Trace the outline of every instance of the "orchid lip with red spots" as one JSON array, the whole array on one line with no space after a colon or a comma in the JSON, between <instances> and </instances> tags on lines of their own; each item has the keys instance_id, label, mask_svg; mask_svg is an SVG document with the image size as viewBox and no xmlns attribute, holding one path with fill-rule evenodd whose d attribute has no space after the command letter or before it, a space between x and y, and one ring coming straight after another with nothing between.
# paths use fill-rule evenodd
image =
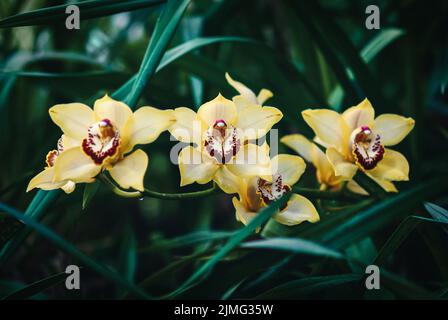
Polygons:
<instances>
[{"instance_id":1,"label":"orchid lip with red spots","mask_svg":"<svg viewBox=\"0 0 448 320\"><path fill-rule=\"evenodd\" d=\"M354 134L352 149L353 155L357 164L365 170L370 170L374 169L377 165L383 158L385 150L383 145L381 143L381 139L380 135L373 132L370 128L366 126L362 126L356 134Z\"/></svg>"},{"instance_id":2,"label":"orchid lip with red spots","mask_svg":"<svg viewBox=\"0 0 448 320\"><path fill-rule=\"evenodd\" d=\"M241 141L238 134L238 130L232 126L228 126L224 120L217 120L214 125L209 128L206 132L205 137L204 146L209 155L217 160L219 164L224 164L229 163L233 156L235 156L239 150L241 145Z\"/></svg>"},{"instance_id":3,"label":"orchid lip with red spots","mask_svg":"<svg viewBox=\"0 0 448 320\"><path fill-rule=\"evenodd\" d=\"M84 139L82 143L82 147L85 153L97 164L102 164L104 160L108 157L112 157L118 152L118 148L120 144L120 135L118 131L109 119L104 119L96 123L95 123L88 128L88 137Z\"/></svg>"}]
</instances>

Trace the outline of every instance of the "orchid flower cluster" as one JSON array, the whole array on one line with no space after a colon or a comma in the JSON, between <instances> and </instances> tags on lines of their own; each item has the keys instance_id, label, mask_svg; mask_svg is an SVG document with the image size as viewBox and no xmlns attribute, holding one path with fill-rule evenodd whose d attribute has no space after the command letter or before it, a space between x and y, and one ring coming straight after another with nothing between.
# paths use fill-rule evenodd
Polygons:
<instances>
[{"instance_id":1,"label":"orchid flower cluster","mask_svg":"<svg viewBox=\"0 0 448 320\"><path fill-rule=\"evenodd\" d=\"M259 143L282 118L283 114L279 108L264 105L273 95L271 91L263 89L256 95L250 88L226 75L227 82L239 93L230 100L220 94L212 100L203 104L196 112L191 109L182 107L171 110L160 110L146 105L134 112L124 103L113 99L107 95L95 102L93 108L81 103L72 103L56 105L49 109L50 118L63 132L54 149L47 153L45 168L30 181L27 191L37 188L45 190L61 189L67 193L73 192L77 183L91 183L107 172L119 188L144 191L144 177L149 163L148 155L137 146L154 142L167 129L176 140L189 144L177 155L180 174L180 187L194 183L205 184L213 181L223 192L234 196L232 200L237 220L246 224L265 207L290 192L303 174L308 161L316 168L316 177L322 189L339 190L346 186L350 191L360 194L369 194L352 179L360 169L387 192L398 192L393 182L409 180L409 164L402 154L386 147L393 146L402 141L414 126L414 119L392 114L384 114L375 118L375 112L368 99L340 114L330 109L304 110L302 117L315 133L313 142L299 134L285 135L280 141L300 155L279 154L271 158L269 145L266 141ZM293 193L286 204L273 215L274 219L284 225L295 225L307 221L313 223L319 221L319 214L312 202L300 194Z\"/></svg>"}]
</instances>

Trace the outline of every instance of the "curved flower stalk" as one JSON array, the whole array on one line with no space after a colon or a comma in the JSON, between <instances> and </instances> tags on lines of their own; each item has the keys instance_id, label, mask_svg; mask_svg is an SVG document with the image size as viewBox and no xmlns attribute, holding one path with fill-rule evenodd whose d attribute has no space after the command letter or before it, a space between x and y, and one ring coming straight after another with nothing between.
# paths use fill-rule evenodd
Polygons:
<instances>
[{"instance_id":1,"label":"curved flower stalk","mask_svg":"<svg viewBox=\"0 0 448 320\"><path fill-rule=\"evenodd\" d=\"M269 131L283 116L279 109L272 107L264 107L260 105L248 103L239 107L232 101L225 98L219 94L216 98L204 104L199 108L197 113L187 108L178 108L174 110L176 121L168 130L177 140L188 143L193 143L194 145L183 148L179 154L178 160L181 177L181 187L196 182L203 185L213 179L226 192L226 188L221 183L226 179L225 174L229 171L238 176L260 176L270 179L271 169L269 154L269 149L266 144L261 146L250 142L266 135Z\"/></svg>"},{"instance_id":2,"label":"curved flower stalk","mask_svg":"<svg viewBox=\"0 0 448 320\"><path fill-rule=\"evenodd\" d=\"M400 153L385 147L395 145L402 141L413 128L415 123L414 119L392 114L384 114L375 118L375 110L366 98L359 104L346 110L342 115L332 110L326 109L306 110L302 112L303 118L312 129L316 135L315 141L326 148L326 156L333 168L336 177L344 181L351 181L359 168L373 179L384 189L389 192L397 191L392 181L409 181L409 165L407 159ZM360 187L352 183L353 188ZM358 189L359 193L363 193L362 189Z\"/></svg>"},{"instance_id":3,"label":"curved flower stalk","mask_svg":"<svg viewBox=\"0 0 448 320\"><path fill-rule=\"evenodd\" d=\"M74 182L70 180L64 180L56 182L54 180L54 165L57 159L65 150L78 146L77 141L70 138L65 135L62 135L57 144L57 149L54 149L48 152L45 162L46 166L43 171L34 177L29 183L26 191L28 192L35 188L39 188L43 190L52 190L61 188L64 192L68 194L74 191L76 186Z\"/></svg>"},{"instance_id":4,"label":"curved flower stalk","mask_svg":"<svg viewBox=\"0 0 448 320\"><path fill-rule=\"evenodd\" d=\"M151 143L175 121L171 110L160 110L150 107L141 107L134 114L126 104L112 99L106 95L95 102L93 110L86 105L79 103L60 104L53 107L49 110L50 116L55 123L63 130L64 136L73 141L72 147L60 153L54 161L52 183L59 183L66 180L75 183L89 183L94 181L96 176L102 171L107 170L115 181L124 189L133 188L140 191L144 191L143 180L148 164L148 157L145 152L139 149L131 153L135 145Z\"/></svg>"},{"instance_id":5,"label":"curved flower stalk","mask_svg":"<svg viewBox=\"0 0 448 320\"><path fill-rule=\"evenodd\" d=\"M244 224L246 224L262 209L273 201L280 199L283 195L291 190L293 185L299 180L305 169L306 165L302 158L298 156L282 154L276 156L272 159L273 167L270 181L257 177L250 177L242 178L231 174L227 175L226 187L230 193L237 193L239 198L235 197L231 200L235 208L236 218ZM273 215L273 218L280 223L289 226L296 225L306 221L313 223L319 221L319 215L316 209L310 200L298 194L293 194L285 207Z\"/></svg>"}]
</instances>

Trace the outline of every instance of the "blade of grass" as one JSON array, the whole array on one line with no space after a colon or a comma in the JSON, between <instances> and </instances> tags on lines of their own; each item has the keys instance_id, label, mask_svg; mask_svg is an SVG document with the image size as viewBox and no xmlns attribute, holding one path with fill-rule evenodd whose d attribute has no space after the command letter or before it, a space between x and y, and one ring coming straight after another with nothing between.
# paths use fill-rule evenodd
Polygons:
<instances>
[{"instance_id":1,"label":"blade of grass","mask_svg":"<svg viewBox=\"0 0 448 320\"><path fill-rule=\"evenodd\" d=\"M40 190L36 195L26 210L25 213L26 216L39 220L45 213L52 204L59 196L60 192L56 190L50 191L44 191ZM0 266L1 268L12 255L26 238L33 230L33 228L29 226L26 226L22 229L5 245L0 253Z\"/></svg>"},{"instance_id":2,"label":"blade of grass","mask_svg":"<svg viewBox=\"0 0 448 320\"><path fill-rule=\"evenodd\" d=\"M384 264L388 257L392 255L401 245L412 232L421 222L441 224L448 224L448 221L441 221L423 217L417 216L410 216L403 220L397 228L389 238L380 250L377 256L372 264L376 265L380 265Z\"/></svg>"},{"instance_id":3,"label":"blade of grass","mask_svg":"<svg viewBox=\"0 0 448 320\"><path fill-rule=\"evenodd\" d=\"M328 62L339 81L351 100L360 102L364 95L358 85L354 82L350 78L342 61L338 57L336 50L328 44L324 37L315 24L314 18L310 15L305 6L304 2L296 2L290 1L291 4L295 11L295 12L308 30L312 37L316 42L322 54Z\"/></svg>"},{"instance_id":4,"label":"blade of grass","mask_svg":"<svg viewBox=\"0 0 448 320\"><path fill-rule=\"evenodd\" d=\"M315 242L303 239L297 238L283 238L280 237L276 238L272 238L265 240L257 240L244 243L240 245L241 248L250 249L263 249L274 250L287 251L292 253L296 253L310 255L329 257L336 259L345 259L342 254L332 249L323 246Z\"/></svg>"},{"instance_id":5,"label":"blade of grass","mask_svg":"<svg viewBox=\"0 0 448 320\"><path fill-rule=\"evenodd\" d=\"M448 180L444 177L429 180L399 194L391 196L364 210L349 220L330 231L321 237L320 241L334 248L341 248L371 233L390 221L406 214L416 206L426 199L437 196L441 192L443 192L448 184Z\"/></svg>"},{"instance_id":6,"label":"blade of grass","mask_svg":"<svg viewBox=\"0 0 448 320\"><path fill-rule=\"evenodd\" d=\"M81 262L87 267L93 270L105 278L128 290L138 297L145 299L149 299L152 298L142 290L121 277L119 275L100 264L79 250L71 243L67 241L47 227L38 222L33 218L26 215L13 208L1 203L0 204L0 209L6 212L10 216L24 222L27 226L31 228L63 250Z\"/></svg>"},{"instance_id":7,"label":"blade of grass","mask_svg":"<svg viewBox=\"0 0 448 320\"><path fill-rule=\"evenodd\" d=\"M200 267L183 283L175 290L162 298L173 298L192 287L198 282L204 279L207 275L217 263L241 243L245 239L248 237L265 222L277 211L285 205L292 194L289 193L278 200L274 202L267 207L260 211L258 215L253 218L245 227L235 233L220 250L217 251L214 256Z\"/></svg>"},{"instance_id":8,"label":"blade of grass","mask_svg":"<svg viewBox=\"0 0 448 320\"><path fill-rule=\"evenodd\" d=\"M59 273L40 280L35 282L20 289L2 298L1 300L19 300L28 299L58 284L63 281L67 278L67 274L64 272Z\"/></svg>"},{"instance_id":9,"label":"blade of grass","mask_svg":"<svg viewBox=\"0 0 448 320\"><path fill-rule=\"evenodd\" d=\"M188 41L177 46L167 50L156 69L156 73L160 71L172 63L176 61L185 55L190 53L202 47L217 43L226 42L236 42L247 43L251 44L256 43L253 39L240 37L223 36L221 37L210 37L198 38ZM137 77L137 75L134 75L120 88L112 95L116 99L123 100L132 88Z\"/></svg>"},{"instance_id":10,"label":"blade of grass","mask_svg":"<svg viewBox=\"0 0 448 320\"><path fill-rule=\"evenodd\" d=\"M153 36L152 36L135 81L132 86L132 88L125 100L125 101L131 108L135 106L148 82L154 74L166 50L169 43L172 38L181 19L186 9L190 2L190 0L169 0L158 20Z\"/></svg>"},{"instance_id":11,"label":"blade of grass","mask_svg":"<svg viewBox=\"0 0 448 320\"><path fill-rule=\"evenodd\" d=\"M77 5L81 12L80 19L85 20L110 15L121 12L137 10L148 7L159 5L166 1L160 0L93 0L91 1L86 1L73 3L69 3ZM6 28L26 26L40 25L63 21L68 17L65 11L68 4L60 5L43 8L32 11L11 16L0 20L0 28Z\"/></svg>"},{"instance_id":12,"label":"blade of grass","mask_svg":"<svg viewBox=\"0 0 448 320\"><path fill-rule=\"evenodd\" d=\"M302 10L310 17L313 17L313 20L330 47L335 48L334 53L341 58L343 63L349 68L359 86L361 97L358 102L360 102L362 98L367 97L375 104L384 106L387 105L375 81L375 78L351 41L346 34L327 12L317 2L306 1L300 2Z\"/></svg>"},{"instance_id":13,"label":"blade of grass","mask_svg":"<svg viewBox=\"0 0 448 320\"><path fill-rule=\"evenodd\" d=\"M389 29L384 29L377 35L362 49L360 54L362 59L367 63L371 62L380 52L393 42L400 37L405 33L402 29L391 28ZM344 93L343 89L338 85L332 92L329 96L329 105L336 109L334 110L340 111L342 102L344 97Z\"/></svg>"},{"instance_id":14,"label":"blade of grass","mask_svg":"<svg viewBox=\"0 0 448 320\"><path fill-rule=\"evenodd\" d=\"M140 249L138 253L148 253L157 251L168 250L172 249L177 248L194 245L200 243L213 241L225 239L231 237L236 232L220 231L199 231L171 239L157 241L157 243Z\"/></svg>"}]
</instances>

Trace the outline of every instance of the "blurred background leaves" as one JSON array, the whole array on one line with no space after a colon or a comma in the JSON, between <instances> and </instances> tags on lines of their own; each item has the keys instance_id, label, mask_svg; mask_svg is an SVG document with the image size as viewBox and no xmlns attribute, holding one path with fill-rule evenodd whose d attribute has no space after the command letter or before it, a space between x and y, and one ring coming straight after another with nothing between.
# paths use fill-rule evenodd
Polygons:
<instances>
[{"instance_id":1,"label":"blurred background leaves","mask_svg":"<svg viewBox=\"0 0 448 320\"><path fill-rule=\"evenodd\" d=\"M439 1L430 5L421 0L399 1L315 1L269 0L175 1L134 0L120 1L80 1L81 30L66 30L65 25L65 1L32 0L20 1L5 0L0 2L0 164L0 297L47 299L151 297L188 298L360 298L373 299L410 298L446 298L448 290L448 236L446 232L448 137L447 86L448 76L447 2ZM205 198L177 201L154 199L125 199L117 197L101 184L79 189L68 197L58 192L24 192L31 176L42 169L46 153L54 147L60 133L48 116L48 109L55 104L75 101L89 104L106 92L137 106L150 105L163 109L185 106L195 109L221 92L229 98L235 94L225 81L225 71L256 91L267 87L275 93L269 103L281 109L286 117L277 126L281 135L298 131L311 138L311 132L300 117L300 111L312 107L329 107L339 111L356 104L368 95L378 113L398 113L416 119L416 128L398 149L408 157L411 167L411 181L397 185L401 192L383 199L337 200L313 200L321 215L321 223L286 227L269 220L259 235L235 221L231 197L219 194ZM178 168L169 161L169 151L174 144L165 132L155 143L144 147L151 159L144 185L159 192L182 192L203 189L197 186L180 189ZM83 266L81 291L67 291L61 280L61 272L72 263ZM382 269L382 289L373 293L365 290L363 283L365 266L375 261ZM367 30L365 8L371 4L377 4L381 13L381 30ZM313 168L309 165L300 187L317 188ZM269 208L257 224L268 220L273 208ZM18 219L23 212L30 220Z\"/></svg>"}]
</instances>

